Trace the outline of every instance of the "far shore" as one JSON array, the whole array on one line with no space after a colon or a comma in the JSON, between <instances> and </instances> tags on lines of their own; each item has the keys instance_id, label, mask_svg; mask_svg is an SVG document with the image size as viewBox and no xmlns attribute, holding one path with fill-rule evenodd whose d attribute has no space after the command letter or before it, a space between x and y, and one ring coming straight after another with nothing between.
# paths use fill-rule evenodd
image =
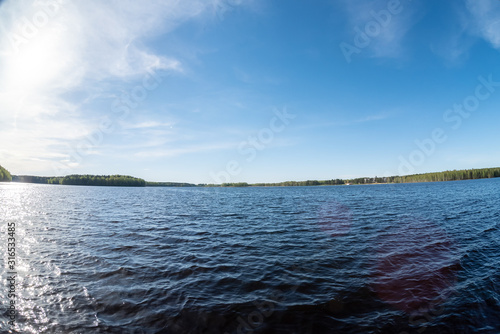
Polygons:
<instances>
[{"instance_id":1,"label":"far shore","mask_svg":"<svg viewBox=\"0 0 500 334\"><path fill-rule=\"evenodd\" d=\"M365 177L349 179L316 180L298 181L289 181L274 183L251 183L241 182L214 184L196 184L181 182L152 182L139 178L126 175L79 175L75 174L62 177L48 177L25 175L12 175L4 168L1 167L3 177L0 182L13 182L42 184L65 185L94 186L146 187L236 187L240 188L245 187L281 187L314 186L365 185L399 184L404 183L420 183L454 181L491 178L500 177L500 167L476 169L458 170L398 176L382 177Z\"/></svg>"}]
</instances>

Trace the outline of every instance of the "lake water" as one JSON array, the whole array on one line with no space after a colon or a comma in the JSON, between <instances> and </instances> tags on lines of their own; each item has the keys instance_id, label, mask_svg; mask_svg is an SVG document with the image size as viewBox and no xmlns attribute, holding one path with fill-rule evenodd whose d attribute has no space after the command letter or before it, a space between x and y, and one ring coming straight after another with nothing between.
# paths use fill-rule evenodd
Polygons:
<instances>
[{"instance_id":1,"label":"lake water","mask_svg":"<svg viewBox=\"0 0 500 334\"><path fill-rule=\"evenodd\" d=\"M0 184L0 220L3 282L0 286L3 306L0 322L2 333L13 330L26 333L500 333L500 178L440 183L359 186L244 188L127 188L60 186L24 184ZM16 225L16 327L10 327L7 311L9 290L7 259L8 222Z\"/></svg>"}]
</instances>

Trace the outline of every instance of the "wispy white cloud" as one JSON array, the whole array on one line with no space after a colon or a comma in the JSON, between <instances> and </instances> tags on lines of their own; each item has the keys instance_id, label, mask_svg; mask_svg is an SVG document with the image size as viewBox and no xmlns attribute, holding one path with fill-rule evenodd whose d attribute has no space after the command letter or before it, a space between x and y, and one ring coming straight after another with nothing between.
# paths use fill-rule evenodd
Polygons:
<instances>
[{"instance_id":1,"label":"wispy white cloud","mask_svg":"<svg viewBox=\"0 0 500 334\"><path fill-rule=\"evenodd\" d=\"M429 38L429 46L431 51L438 56L444 59L446 66L455 66L460 65L465 61L468 56L468 51L477 39L470 36L468 32L471 24L470 15L466 9L463 2L454 2L448 7L449 13L446 23Z\"/></svg>"},{"instance_id":2,"label":"wispy white cloud","mask_svg":"<svg viewBox=\"0 0 500 334\"><path fill-rule=\"evenodd\" d=\"M354 118L349 120L327 121L322 122L318 123L313 123L301 126L302 129L316 128L329 127L341 127L363 123L375 122L384 120L393 116L393 113L385 112L374 114L368 115L358 118Z\"/></svg>"},{"instance_id":3,"label":"wispy white cloud","mask_svg":"<svg viewBox=\"0 0 500 334\"><path fill-rule=\"evenodd\" d=\"M156 147L146 148L139 152L135 152L132 156L140 158L150 158L154 159L158 158L173 157L195 153L206 153L220 151L233 152L236 157L239 156L238 147L243 143L249 143L243 140L238 141L218 142L203 144L190 144L176 142L175 145L163 145L160 147ZM293 146L296 141L281 138L280 139L276 139L270 144L266 145L266 149L271 149L276 148Z\"/></svg>"},{"instance_id":4,"label":"wispy white cloud","mask_svg":"<svg viewBox=\"0 0 500 334\"><path fill-rule=\"evenodd\" d=\"M484 39L495 48L500 48L500 2L492 0L477 1L465 0L464 1L451 4L450 9L451 14L449 20L448 27L435 36L436 41L431 43L430 47L433 52L444 59L449 66L460 65L468 57L470 49L478 39Z\"/></svg>"},{"instance_id":5,"label":"wispy white cloud","mask_svg":"<svg viewBox=\"0 0 500 334\"><path fill-rule=\"evenodd\" d=\"M147 158L151 158L170 157L193 153L209 152L211 151L232 149L236 149L236 143L222 143L220 144L196 145L179 148L179 147L166 148L162 148L153 150L148 150L140 152L135 153L135 157Z\"/></svg>"},{"instance_id":6,"label":"wispy white cloud","mask_svg":"<svg viewBox=\"0 0 500 334\"><path fill-rule=\"evenodd\" d=\"M227 12L230 8L218 4L221 0L197 0L189 1L167 0L116 0L104 1L94 0L80 1L58 0L12 0L3 2L0 11L0 142L9 143L9 147L0 152L2 163L16 172L20 170L51 173L50 162L66 154L58 148L79 140L96 130L99 122L87 116L88 106L84 113L83 105L89 97L109 96L120 90L122 84L139 80L149 71L183 72L183 59L177 59L166 54L159 54L147 47L149 39L171 32L185 21L215 14L214 9ZM161 125L146 122L135 126L147 128ZM83 92L81 100L70 96L78 92ZM102 111L92 110L96 115ZM36 163L28 161L36 158Z\"/></svg>"},{"instance_id":7,"label":"wispy white cloud","mask_svg":"<svg viewBox=\"0 0 500 334\"><path fill-rule=\"evenodd\" d=\"M343 0L341 4L348 17L348 36L354 39L358 31L366 32L367 24L378 24L380 31L368 37L369 41L369 45L362 50L372 57L383 58L395 58L400 56L403 52L403 40L407 33L416 22L418 18L416 14L418 5L417 2L401 1L397 11L393 14L389 13L388 18L385 14L378 16L382 11L387 14L388 10L388 2L381 0L372 1L358 0ZM352 44L351 41L345 40ZM382 19L384 23L380 23Z\"/></svg>"},{"instance_id":8,"label":"wispy white cloud","mask_svg":"<svg viewBox=\"0 0 500 334\"><path fill-rule=\"evenodd\" d=\"M483 38L490 43L495 48L500 49L500 2L497 0L483 0L479 1L473 0L465 0L467 8L471 14L473 19L471 26L471 32Z\"/></svg>"},{"instance_id":9,"label":"wispy white cloud","mask_svg":"<svg viewBox=\"0 0 500 334\"><path fill-rule=\"evenodd\" d=\"M369 115L365 117L360 118L353 121L350 123L362 123L381 120L388 118L390 115L387 113L378 113L380 114Z\"/></svg>"},{"instance_id":10,"label":"wispy white cloud","mask_svg":"<svg viewBox=\"0 0 500 334\"><path fill-rule=\"evenodd\" d=\"M146 122L134 123L124 123L122 126L123 129L141 129L160 128L171 128L175 124L173 123L164 122L152 121L144 121Z\"/></svg>"}]
</instances>

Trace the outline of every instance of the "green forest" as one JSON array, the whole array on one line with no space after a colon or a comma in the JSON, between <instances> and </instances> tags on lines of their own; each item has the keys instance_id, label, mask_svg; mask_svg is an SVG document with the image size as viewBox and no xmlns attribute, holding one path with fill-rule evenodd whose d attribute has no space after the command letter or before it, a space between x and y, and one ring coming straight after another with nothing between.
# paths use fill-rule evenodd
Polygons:
<instances>
[{"instance_id":1,"label":"green forest","mask_svg":"<svg viewBox=\"0 0 500 334\"><path fill-rule=\"evenodd\" d=\"M311 186L332 185L342 185L346 183L347 181L345 180L337 179L334 179L330 180L318 180L296 181L288 181L277 183L260 183L252 184L252 186L307 186Z\"/></svg>"},{"instance_id":2,"label":"green forest","mask_svg":"<svg viewBox=\"0 0 500 334\"><path fill-rule=\"evenodd\" d=\"M98 186L136 186L143 187L146 185L146 181L142 179L130 176L118 175L78 175L70 175L63 177L46 177L23 175L18 176L16 175L11 178L13 182L48 184L79 185Z\"/></svg>"},{"instance_id":3,"label":"green forest","mask_svg":"<svg viewBox=\"0 0 500 334\"><path fill-rule=\"evenodd\" d=\"M198 185L188 183L184 183L168 182L153 182L147 181L146 184L147 187L195 187Z\"/></svg>"},{"instance_id":4,"label":"green forest","mask_svg":"<svg viewBox=\"0 0 500 334\"><path fill-rule=\"evenodd\" d=\"M357 178L347 181L353 184L363 184L386 183L406 183L427 182L450 181L462 180L479 179L500 177L500 168L495 168L472 169L462 170L457 170L440 172L417 174L402 176L381 177L367 178Z\"/></svg>"},{"instance_id":5,"label":"green forest","mask_svg":"<svg viewBox=\"0 0 500 334\"><path fill-rule=\"evenodd\" d=\"M321 180L293 181L289 181L277 183L257 183L253 184L239 183L226 183L219 186L225 187L265 186L310 186L333 185L356 184L376 184L399 183L433 182L444 181L450 181L476 179L491 178L500 177L500 168L485 168L483 169L476 169L458 170L430 173L417 174L402 176L378 177L366 177L342 180L343 179ZM212 186L217 186L219 185L209 185Z\"/></svg>"},{"instance_id":6,"label":"green forest","mask_svg":"<svg viewBox=\"0 0 500 334\"><path fill-rule=\"evenodd\" d=\"M75 185L98 186L124 186L143 187L146 185L146 181L142 179L130 176L120 175L68 175L61 179L60 183L64 185Z\"/></svg>"},{"instance_id":7,"label":"green forest","mask_svg":"<svg viewBox=\"0 0 500 334\"><path fill-rule=\"evenodd\" d=\"M59 184L60 179L62 179L62 177L56 178L58 177L42 177L38 176L22 175L15 175L11 178L13 182L32 183L43 184Z\"/></svg>"},{"instance_id":8,"label":"green forest","mask_svg":"<svg viewBox=\"0 0 500 334\"><path fill-rule=\"evenodd\" d=\"M8 182L12 181L12 177L9 171L4 168L1 165L0 167L0 182Z\"/></svg>"},{"instance_id":9,"label":"green forest","mask_svg":"<svg viewBox=\"0 0 500 334\"><path fill-rule=\"evenodd\" d=\"M311 186L334 185L357 184L377 184L400 183L432 182L492 178L500 177L500 167L492 168L475 169L457 170L401 176L379 177L366 177L350 179L313 180L301 181L290 181L275 183L261 183L249 184L245 182L216 184L198 184L171 182L147 182L143 179L130 176L120 175L70 175L63 177L46 177L23 175L12 175L4 168L0 165L0 182L16 182L50 184L101 186L172 187L246 187L257 186L261 187L278 186Z\"/></svg>"}]
</instances>

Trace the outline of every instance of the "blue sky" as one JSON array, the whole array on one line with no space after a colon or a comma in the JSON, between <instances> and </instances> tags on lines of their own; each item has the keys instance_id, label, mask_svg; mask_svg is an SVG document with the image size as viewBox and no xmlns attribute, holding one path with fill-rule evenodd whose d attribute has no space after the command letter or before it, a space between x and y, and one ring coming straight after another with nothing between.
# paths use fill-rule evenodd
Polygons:
<instances>
[{"instance_id":1,"label":"blue sky","mask_svg":"<svg viewBox=\"0 0 500 334\"><path fill-rule=\"evenodd\" d=\"M253 182L380 176L456 169L500 166L499 123L500 83L500 0L425 1L369 1L353 0L280 2L267 0L133 1L6 0L0 3L0 164L15 174L62 175L77 173L134 175L148 180L202 183Z\"/></svg>"}]
</instances>

